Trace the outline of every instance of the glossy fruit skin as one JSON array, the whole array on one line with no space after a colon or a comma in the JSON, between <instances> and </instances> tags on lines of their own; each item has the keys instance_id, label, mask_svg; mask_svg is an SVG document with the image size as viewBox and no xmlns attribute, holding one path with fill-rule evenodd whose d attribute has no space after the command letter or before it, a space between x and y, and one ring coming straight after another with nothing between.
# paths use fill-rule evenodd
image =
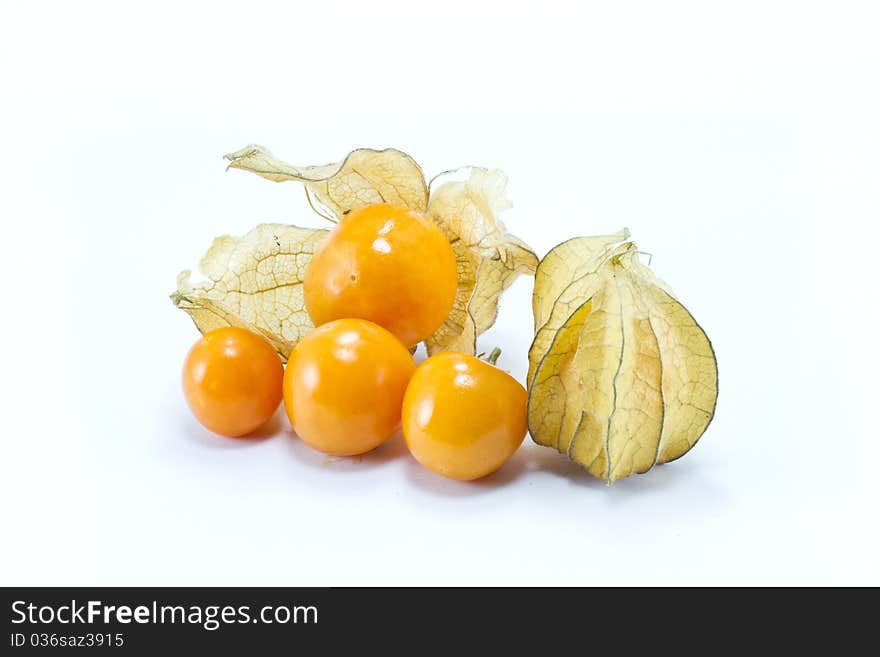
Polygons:
<instances>
[{"instance_id":1,"label":"glossy fruit skin","mask_svg":"<svg viewBox=\"0 0 880 657\"><path fill-rule=\"evenodd\" d=\"M526 416L527 394L523 386L507 373L473 356L452 352L434 355L421 364L412 378L404 398L402 416L402 429L408 448L420 463L436 473L458 480L473 480L487 475L499 468L520 446L527 432Z\"/></svg>"},{"instance_id":2,"label":"glossy fruit skin","mask_svg":"<svg viewBox=\"0 0 880 657\"><path fill-rule=\"evenodd\" d=\"M185 397L190 408L201 424L215 433L231 437L245 436L266 423L273 415L281 400L281 387L283 376L283 363L273 347L261 336L241 328L226 327L207 332L190 350L185 361L182 380Z\"/></svg>"},{"instance_id":3,"label":"glossy fruit skin","mask_svg":"<svg viewBox=\"0 0 880 657\"><path fill-rule=\"evenodd\" d=\"M375 204L354 210L344 217L313 256L306 270L303 289L306 309L315 326L341 318L360 318L369 320L389 330L407 346L412 346L430 336L442 324L452 307L457 287L457 268L455 255L446 236L429 218L407 208L391 204Z\"/></svg>"},{"instance_id":4,"label":"glossy fruit skin","mask_svg":"<svg viewBox=\"0 0 880 657\"><path fill-rule=\"evenodd\" d=\"M313 448L330 455L349 456L368 452L390 438L400 425L402 398L416 365L410 353L394 335L374 323L360 319L341 319L323 325L315 329L299 342L290 355L284 377L283 388L285 407L292 426L299 437Z\"/></svg>"}]
</instances>

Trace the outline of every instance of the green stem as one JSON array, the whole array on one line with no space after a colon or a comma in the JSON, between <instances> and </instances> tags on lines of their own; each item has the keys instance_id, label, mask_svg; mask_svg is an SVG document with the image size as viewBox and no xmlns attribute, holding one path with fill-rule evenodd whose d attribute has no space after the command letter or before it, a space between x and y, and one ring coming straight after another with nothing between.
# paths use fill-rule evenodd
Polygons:
<instances>
[{"instance_id":1,"label":"green stem","mask_svg":"<svg viewBox=\"0 0 880 657\"><path fill-rule=\"evenodd\" d=\"M501 349L495 346L486 358L486 362L494 366L497 364L497 360L501 353Z\"/></svg>"}]
</instances>

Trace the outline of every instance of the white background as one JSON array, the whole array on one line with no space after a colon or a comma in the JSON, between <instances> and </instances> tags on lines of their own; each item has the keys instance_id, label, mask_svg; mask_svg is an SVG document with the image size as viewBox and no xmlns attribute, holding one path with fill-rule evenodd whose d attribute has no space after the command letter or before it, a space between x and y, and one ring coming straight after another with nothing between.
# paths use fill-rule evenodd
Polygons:
<instances>
[{"instance_id":1,"label":"white background","mask_svg":"<svg viewBox=\"0 0 880 657\"><path fill-rule=\"evenodd\" d=\"M0 2L0 266L2 270L2 455L0 459L0 578L3 584L211 585L472 584L880 584L878 401L880 150L880 15L874 2L582 3L373 2L189 3ZM687 458L607 488L553 451L526 442L508 465L482 483L445 481L414 463L399 438L360 460L326 459L294 439L281 413L259 439L239 441L211 436L189 415L178 384L182 359L197 335L188 318L167 301L179 269L192 268L216 234L240 234L263 220L318 225L296 184L275 184L241 172L225 172L221 156L254 141L297 164L326 163L359 146L401 147L432 173L468 163L503 168L510 177L508 226L542 254L567 236L610 232L624 225L707 331L718 354L721 390L715 421ZM500 364L523 380L531 329L530 280L521 280L504 298L499 322L480 343L505 349Z\"/></svg>"}]
</instances>

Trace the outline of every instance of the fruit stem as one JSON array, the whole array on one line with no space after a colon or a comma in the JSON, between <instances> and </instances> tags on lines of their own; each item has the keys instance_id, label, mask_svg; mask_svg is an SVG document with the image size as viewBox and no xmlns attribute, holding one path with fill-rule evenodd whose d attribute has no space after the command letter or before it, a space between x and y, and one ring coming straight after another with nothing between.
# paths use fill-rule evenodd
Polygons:
<instances>
[{"instance_id":1,"label":"fruit stem","mask_svg":"<svg viewBox=\"0 0 880 657\"><path fill-rule=\"evenodd\" d=\"M497 360L501 353L501 349L496 346L492 350L486 358L485 361L491 365L496 366Z\"/></svg>"}]
</instances>

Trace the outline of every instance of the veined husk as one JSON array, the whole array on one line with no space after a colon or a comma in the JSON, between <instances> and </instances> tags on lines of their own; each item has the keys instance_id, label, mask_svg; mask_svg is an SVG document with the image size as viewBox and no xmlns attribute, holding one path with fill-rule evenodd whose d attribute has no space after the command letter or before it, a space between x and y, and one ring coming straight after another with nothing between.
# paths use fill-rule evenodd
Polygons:
<instances>
[{"instance_id":1,"label":"veined husk","mask_svg":"<svg viewBox=\"0 0 880 657\"><path fill-rule=\"evenodd\" d=\"M695 445L713 417L717 395L717 366L711 343L699 325L665 285L638 258L637 250L625 229L614 235L576 238L556 246L537 267L533 300L536 333L529 355L529 430L536 443L557 449L585 467L591 474L609 483L680 457Z\"/></svg>"},{"instance_id":2,"label":"veined husk","mask_svg":"<svg viewBox=\"0 0 880 657\"><path fill-rule=\"evenodd\" d=\"M191 271L185 270L178 276L177 289L171 296L174 305L187 313L202 333L225 326L236 326L257 332L268 340L285 360L294 346L313 326L305 309L302 287L302 281L307 263L329 231L278 224L261 224L242 237L223 236L216 238L199 263L199 270L207 280L191 283Z\"/></svg>"},{"instance_id":3,"label":"veined husk","mask_svg":"<svg viewBox=\"0 0 880 657\"><path fill-rule=\"evenodd\" d=\"M519 274L533 275L538 259L524 242L507 232L499 216L510 204L505 194L506 178L501 171L470 168L468 180L446 182L431 193L420 167L410 156L396 149L356 149L334 164L300 167L284 163L260 146L249 146L225 156L231 168L242 169L276 182L293 181L304 184L310 206L326 219L336 222L353 209L385 201L405 206L431 217L448 236L458 262L458 288L454 305L443 325L425 343L430 354L448 350L476 353L476 338L495 323L499 298ZM175 305L189 314L202 333L220 326L242 326L263 334L285 359L300 337L313 328L302 301L302 279L311 255L327 234L326 230L271 224L259 226L243 237L220 236L203 258L199 268L208 280L193 284L188 270L178 276L178 288L171 296Z\"/></svg>"}]
</instances>

